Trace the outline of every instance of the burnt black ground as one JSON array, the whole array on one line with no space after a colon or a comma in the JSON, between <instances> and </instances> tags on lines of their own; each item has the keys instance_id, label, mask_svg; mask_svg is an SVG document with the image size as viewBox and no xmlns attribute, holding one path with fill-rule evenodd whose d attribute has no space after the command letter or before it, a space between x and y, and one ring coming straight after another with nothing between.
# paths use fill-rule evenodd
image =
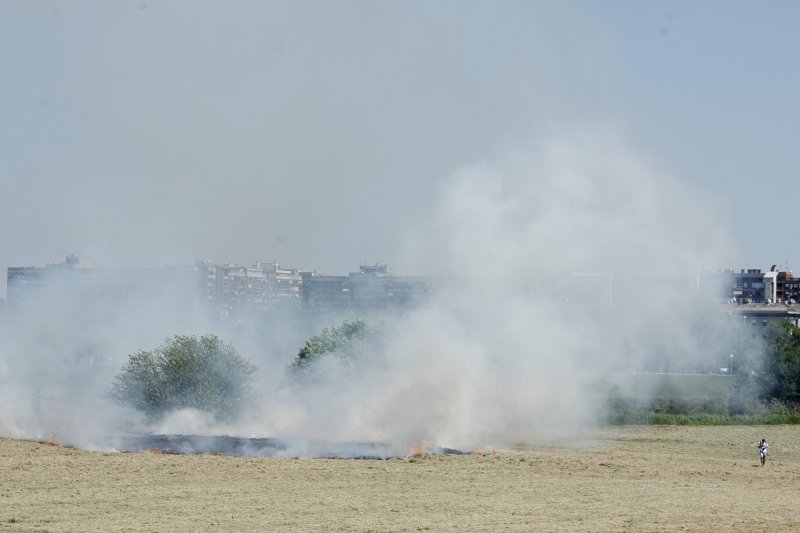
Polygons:
<instances>
[{"instance_id":1,"label":"burnt black ground","mask_svg":"<svg viewBox=\"0 0 800 533\"><path fill-rule=\"evenodd\" d=\"M175 454L220 454L229 456L252 457L293 457L372 459L387 459L405 456L392 450L388 445L381 443L355 442L331 442L315 441L297 438L249 438L223 435L215 436L176 434L145 434L143 435L127 435L114 439L114 446L117 450L127 452L156 451ZM441 455L458 455L466 452L450 448L430 448L425 453Z\"/></svg>"}]
</instances>

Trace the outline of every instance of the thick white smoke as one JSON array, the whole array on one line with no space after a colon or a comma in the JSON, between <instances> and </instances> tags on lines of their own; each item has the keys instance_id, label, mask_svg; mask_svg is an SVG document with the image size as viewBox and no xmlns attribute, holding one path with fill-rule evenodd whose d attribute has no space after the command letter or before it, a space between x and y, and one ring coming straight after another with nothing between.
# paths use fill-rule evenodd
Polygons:
<instances>
[{"instance_id":1,"label":"thick white smoke","mask_svg":"<svg viewBox=\"0 0 800 533\"><path fill-rule=\"evenodd\" d=\"M442 184L435 224L416 234L419 268L437 268L448 275L447 288L423 308L388 322L388 332L373 361L356 371L337 369L335 360L327 361L330 379L299 390L283 390L271 399L266 415L274 431L331 439L388 441L399 447L422 440L443 445L471 447L578 427L599 417L593 370L644 364L666 345L674 348L666 354L687 364L708 354L691 333L697 326L695 277L705 266L718 264L731 242L722 230L721 213L702 193L666 174L610 131L586 131L520 149L495 161L479 163L460 170ZM712 314L698 319L710 324L722 318Z\"/></svg>"},{"instance_id":2,"label":"thick white smoke","mask_svg":"<svg viewBox=\"0 0 800 533\"><path fill-rule=\"evenodd\" d=\"M366 360L344 363L335 356L318 361L317 379L303 386L286 386L285 367L294 354L286 348L288 339L302 339L307 324L280 325L281 337L259 339L216 330L196 317L181 316L180 302L173 298L147 304L139 300L115 307L97 323L68 319L63 311L14 325L9 319L0 357L0 434L41 438L52 432L75 444L103 446L111 435L125 431L219 434L306 439L327 442L382 442L398 454L414 443L470 448L534 438L602 420L602 399L593 388L600 370L650 367L659 357L664 366L697 365L716 350L696 330L715 326L721 315L697 312L695 275L705 267L723 263L729 245L721 210L700 191L664 172L611 130L589 128L512 150L494 160L480 162L458 170L439 184L436 213L410 231L408 264L418 273L447 275L445 287L421 307L398 316L384 317L380 325L381 337ZM221 425L202 413L179 411L150 426L131 412L117 408L102 394L129 354L156 346L167 336L187 333L220 333L261 367L260 398L239 425ZM85 361L85 353L103 355L103 361Z\"/></svg>"}]
</instances>

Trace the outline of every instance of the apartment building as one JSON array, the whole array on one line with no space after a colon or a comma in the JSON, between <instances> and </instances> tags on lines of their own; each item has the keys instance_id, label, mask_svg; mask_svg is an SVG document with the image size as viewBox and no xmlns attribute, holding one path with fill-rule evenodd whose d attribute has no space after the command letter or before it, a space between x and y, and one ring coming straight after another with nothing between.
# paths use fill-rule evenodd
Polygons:
<instances>
[{"instance_id":1,"label":"apartment building","mask_svg":"<svg viewBox=\"0 0 800 533\"><path fill-rule=\"evenodd\" d=\"M300 306L302 278L298 270L281 268L277 262L269 263L257 263L249 267L227 263L219 265L207 260L195 264L200 291L210 310L221 321L226 322L249 323L275 308L285 308L289 306Z\"/></svg>"},{"instance_id":2,"label":"apartment building","mask_svg":"<svg viewBox=\"0 0 800 533\"><path fill-rule=\"evenodd\" d=\"M352 272L345 276L339 275L325 275L318 272L302 272L302 296L304 309L311 313L332 313L350 311L361 313L368 313L385 310L399 310L409 308L430 298L436 290L444 284L444 278L398 276L394 275L385 264L361 265L359 272Z\"/></svg>"},{"instance_id":3,"label":"apartment building","mask_svg":"<svg viewBox=\"0 0 800 533\"><path fill-rule=\"evenodd\" d=\"M9 267L7 271L7 298L9 307L18 312L57 310L98 314L110 311L117 307L156 298L185 302L190 305L195 303L197 294L193 269L189 266L153 268L96 268L72 254L62 263L49 264L44 267Z\"/></svg>"},{"instance_id":4,"label":"apartment building","mask_svg":"<svg viewBox=\"0 0 800 533\"><path fill-rule=\"evenodd\" d=\"M800 279L794 277L791 271L781 270L774 264L768 272L764 272L760 269L742 269L738 272L731 270L704 273L698 277L698 290L711 296L717 296L723 301L739 305L750 304L768 304L800 302Z\"/></svg>"}]
</instances>

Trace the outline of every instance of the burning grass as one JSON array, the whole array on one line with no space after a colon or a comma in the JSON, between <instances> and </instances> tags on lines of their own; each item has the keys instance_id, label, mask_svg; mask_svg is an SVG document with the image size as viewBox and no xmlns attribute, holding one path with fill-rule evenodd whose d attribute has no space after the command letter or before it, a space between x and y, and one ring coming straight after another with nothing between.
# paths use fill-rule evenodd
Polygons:
<instances>
[{"instance_id":1,"label":"burning grass","mask_svg":"<svg viewBox=\"0 0 800 533\"><path fill-rule=\"evenodd\" d=\"M411 446L408 451L406 455L409 457L421 458L425 458L427 454L426 452L428 445L428 441L422 441L418 443Z\"/></svg>"},{"instance_id":2,"label":"burning grass","mask_svg":"<svg viewBox=\"0 0 800 533\"><path fill-rule=\"evenodd\" d=\"M72 447L58 440L57 440L54 433L50 433L46 439L23 439L24 442L30 442L35 443L41 445L51 446L64 448L67 447Z\"/></svg>"},{"instance_id":3,"label":"burning grass","mask_svg":"<svg viewBox=\"0 0 800 533\"><path fill-rule=\"evenodd\" d=\"M55 435L55 434L51 433L47 440L41 443L53 446L59 446L63 448L64 444L56 440Z\"/></svg>"}]
</instances>

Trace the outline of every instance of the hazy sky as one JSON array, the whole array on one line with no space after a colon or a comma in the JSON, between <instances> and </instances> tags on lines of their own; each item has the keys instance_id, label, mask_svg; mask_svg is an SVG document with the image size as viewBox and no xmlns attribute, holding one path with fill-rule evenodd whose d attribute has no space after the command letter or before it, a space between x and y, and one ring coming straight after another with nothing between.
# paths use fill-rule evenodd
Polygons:
<instances>
[{"instance_id":1,"label":"hazy sky","mask_svg":"<svg viewBox=\"0 0 800 533\"><path fill-rule=\"evenodd\" d=\"M800 32L800 2L443 2L340 2L54 1L0 0L0 267L44 265L74 252L100 266L175 264L204 258L245 263L276 259L287 265L344 273L364 262L388 262L407 275L433 273L406 258L410 238L435 217L442 182L456 171L561 131L612 130L666 172L700 190L729 213L718 222L728 226L739 247L722 265L697 264L697 268L767 267L776 262L800 271L800 250L795 242L797 156Z\"/></svg>"}]
</instances>

